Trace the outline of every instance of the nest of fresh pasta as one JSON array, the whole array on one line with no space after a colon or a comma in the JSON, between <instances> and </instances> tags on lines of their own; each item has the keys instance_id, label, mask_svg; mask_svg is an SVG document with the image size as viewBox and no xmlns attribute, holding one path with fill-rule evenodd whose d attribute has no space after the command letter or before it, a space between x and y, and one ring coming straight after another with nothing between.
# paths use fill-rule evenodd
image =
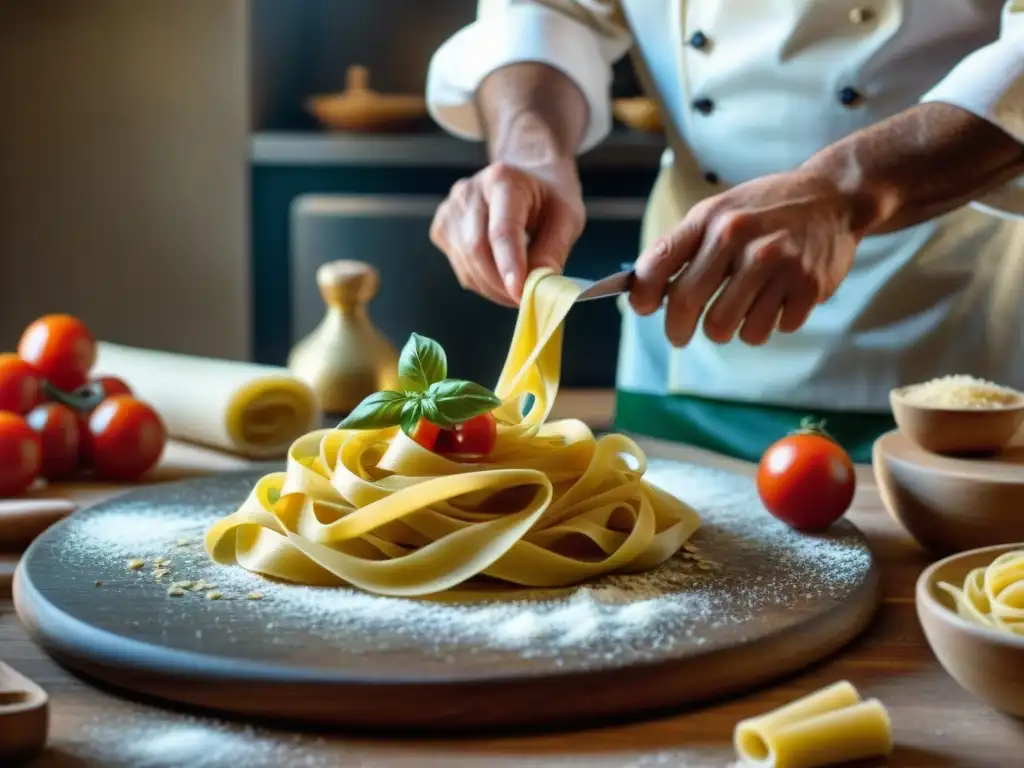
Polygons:
<instances>
[{"instance_id":1,"label":"nest of fresh pasta","mask_svg":"<svg viewBox=\"0 0 1024 768\"><path fill-rule=\"evenodd\" d=\"M537 270L529 276L507 359L493 391L473 382L449 377L443 350L433 341L413 334L400 357L400 390L373 393L336 428L309 433L291 445L285 470L262 477L238 511L217 522L207 534L206 545L212 558L266 576L300 584L349 586L384 595L421 596L488 583L507 589L568 587L611 572L641 571L657 566L675 554L700 525L695 510L645 481L646 456L633 440L618 434L596 436L579 420L547 421L559 386L563 322L580 290L575 284L547 270Z\"/></svg>"}]
</instances>

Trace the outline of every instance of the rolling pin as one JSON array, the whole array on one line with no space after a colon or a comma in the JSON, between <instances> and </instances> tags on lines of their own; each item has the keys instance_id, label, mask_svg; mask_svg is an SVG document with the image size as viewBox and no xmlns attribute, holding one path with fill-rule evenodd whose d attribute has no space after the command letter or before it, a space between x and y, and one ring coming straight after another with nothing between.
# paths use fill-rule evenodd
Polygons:
<instances>
[{"instance_id":1,"label":"rolling pin","mask_svg":"<svg viewBox=\"0 0 1024 768\"><path fill-rule=\"evenodd\" d=\"M0 552L14 552L23 550L38 535L51 525L74 511L76 506L73 502L63 499L39 499L0 499Z\"/></svg>"}]
</instances>

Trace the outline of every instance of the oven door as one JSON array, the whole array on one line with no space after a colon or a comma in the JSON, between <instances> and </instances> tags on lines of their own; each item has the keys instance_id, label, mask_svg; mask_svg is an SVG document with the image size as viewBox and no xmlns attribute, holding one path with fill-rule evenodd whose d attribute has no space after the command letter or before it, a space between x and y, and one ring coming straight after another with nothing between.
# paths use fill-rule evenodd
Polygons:
<instances>
[{"instance_id":1,"label":"oven door","mask_svg":"<svg viewBox=\"0 0 1024 768\"><path fill-rule=\"evenodd\" d=\"M514 310L500 307L460 288L446 260L428 239L429 226L441 197L377 195L306 195L295 198L291 212L292 344L308 334L323 317L324 307L316 285L315 272L322 263L339 259L353 259L370 263L381 272L381 288L369 308L373 322L399 348L413 331L437 340L446 349L451 375L491 385L498 377L517 318ZM587 201L588 223L570 258L568 271L575 276L595 279L616 271L636 257L644 200L637 198L600 198ZM567 319L563 359L562 386L575 388L612 387L614 383L620 316L614 299L580 303Z\"/></svg>"}]
</instances>

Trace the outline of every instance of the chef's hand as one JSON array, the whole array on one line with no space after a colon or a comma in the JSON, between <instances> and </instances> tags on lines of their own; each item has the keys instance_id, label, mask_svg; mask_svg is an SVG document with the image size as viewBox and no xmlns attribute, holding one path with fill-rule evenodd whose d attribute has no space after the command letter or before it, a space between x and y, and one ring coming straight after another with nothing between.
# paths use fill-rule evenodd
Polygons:
<instances>
[{"instance_id":1,"label":"chef's hand","mask_svg":"<svg viewBox=\"0 0 1024 768\"><path fill-rule=\"evenodd\" d=\"M495 163L469 178L456 182L447 198L438 208L431 227L431 240L448 258L461 286L505 306L516 306L521 298L524 281L530 270L545 266L561 272L572 246L583 230L585 213L577 171L573 158L560 158L549 163L529 166Z\"/></svg>"},{"instance_id":2,"label":"chef's hand","mask_svg":"<svg viewBox=\"0 0 1024 768\"><path fill-rule=\"evenodd\" d=\"M705 310L703 329L710 340L726 344L738 332L741 339L752 346L765 343L773 331L794 332L803 325L815 305L831 297L851 268L859 237L851 231L851 206L831 181L800 170L759 178L697 204L672 232L642 253L636 264L631 304L643 316L655 312L667 297L665 333L675 347L689 343Z\"/></svg>"}]
</instances>

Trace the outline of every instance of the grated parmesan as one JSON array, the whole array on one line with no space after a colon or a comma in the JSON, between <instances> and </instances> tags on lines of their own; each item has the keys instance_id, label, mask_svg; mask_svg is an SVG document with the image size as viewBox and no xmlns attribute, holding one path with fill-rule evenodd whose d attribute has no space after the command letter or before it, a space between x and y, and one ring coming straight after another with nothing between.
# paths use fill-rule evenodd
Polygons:
<instances>
[{"instance_id":1,"label":"grated parmesan","mask_svg":"<svg viewBox=\"0 0 1024 768\"><path fill-rule=\"evenodd\" d=\"M1024 402L1024 395L1012 389L987 381L966 375L952 375L933 379L927 382L907 387L900 393L907 402L928 407L977 409L996 408Z\"/></svg>"}]
</instances>

